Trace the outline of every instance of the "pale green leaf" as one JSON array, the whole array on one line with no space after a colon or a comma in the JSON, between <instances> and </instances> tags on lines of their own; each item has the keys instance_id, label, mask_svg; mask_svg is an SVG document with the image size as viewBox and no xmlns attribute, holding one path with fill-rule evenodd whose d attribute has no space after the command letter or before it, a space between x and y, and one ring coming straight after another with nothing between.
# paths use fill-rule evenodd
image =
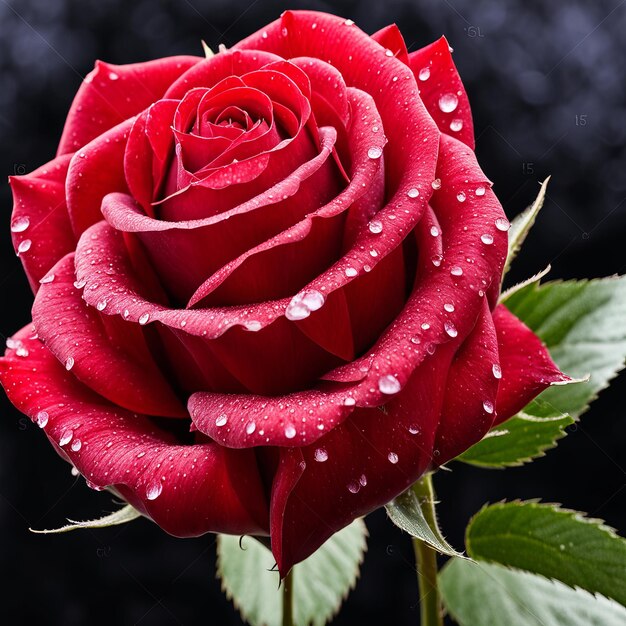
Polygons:
<instances>
[{"instance_id":1,"label":"pale green leaf","mask_svg":"<svg viewBox=\"0 0 626 626\"><path fill-rule=\"evenodd\" d=\"M294 625L299 626L323 626L336 614L342 602L356 583L366 548L367 529L362 519L357 519L352 524L335 534L312 555L294 567L292 574L293 579ZM282 591L279 587L279 573L274 569L275 561L270 551L253 537L243 537L240 548L238 536L218 535L218 574L227 597L232 600L244 619L253 626L280 626L282 622Z\"/></svg>"},{"instance_id":2,"label":"pale green leaf","mask_svg":"<svg viewBox=\"0 0 626 626\"><path fill-rule=\"evenodd\" d=\"M466 544L469 555L478 560L494 561L504 565L526 570L551 578L555 578L571 586L579 587L614 599L626 605L626 540L616 535L614 531L597 520L586 518L580 513L537 502L510 502L496 504L482 509L470 522L466 531Z\"/></svg>"},{"instance_id":3,"label":"pale green leaf","mask_svg":"<svg viewBox=\"0 0 626 626\"><path fill-rule=\"evenodd\" d=\"M39 534L55 534L67 532L80 529L88 529L103 528L123 524L134 520L141 516L140 512L130 505L127 505L122 508L110 514L98 519L83 521L77 521L68 519L69 524L56 529L38 530L30 528L31 532Z\"/></svg>"},{"instance_id":4,"label":"pale green leaf","mask_svg":"<svg viewBox=\"0 0 626 626\"><path fill-rule=\"evenodd\" d=\"M439 581L444 603L451 616L462 626L624 626L626 622L626 609L613 601L580 589L574 589L556 581L523 571L510 569L496 564L478 563L453 558L440 573Z\"/></svg>"},{"instance_id":5,"label":"pale green leaf","mask_svg":"<svg viewBox=\"0 0 626 626\"><path fill-rule=\"evenodd\" d=\"M463 556L446 541L437 525L428 524L417 496L411 488L386 505L386 511L392 522L410 535L423 541L441 553L451 556Z\"/></svg>"},{"instance_id":6,"label":"pale green leaf","mask_svg":"<svg viewBox=\"0 0 626 626\"><path fill-rule=\"evenodd\" d=\"M459 456L457 460L470 464L486 468L502 468L521 465L538 457L545 455L545 451L556 446L559 439L565 436L565 428L574 422L573 418L567 414L561 414L549 417L539 417L521 412L490 431L487 436Z\"/></svg>"},{"instance_id":7,"label":"pale green leaf","mask_svg":"<svg viewBox=\"0 0 626 626\"><path fill-rule=\"evenodd\" d=\"M534 202L521 213L512 220L508 236L508 253L503 272L503 275L507 273L522 244L535 221L537 216L543 205L547 187L550 177L548 177L542 184L539 192Z\"/></svg>"}]
</instances>

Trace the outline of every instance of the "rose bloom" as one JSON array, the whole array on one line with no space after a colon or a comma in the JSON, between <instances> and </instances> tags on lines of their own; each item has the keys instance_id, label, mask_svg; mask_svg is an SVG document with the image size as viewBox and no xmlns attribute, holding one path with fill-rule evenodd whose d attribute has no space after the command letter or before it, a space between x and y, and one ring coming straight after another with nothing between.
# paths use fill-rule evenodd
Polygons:
<instances>
[{"instance_id":1,"label":"rose bloom","mask_svg":"<svg viewBox=\"0 0 626 626\"><path fill-rule=\"evenodd\" d=\"M369 36L348 20L317 12L289 12L233 47L207 59L181 56L116 67L99 61L79 89L69 113L55 159L26 176L13 177L13 241L35 294L31 324L12 337L0 365L0 379L12 403L41 427L57 452L80 472L93 489L111 489L168 532L181 538L211 532L268 536L282 575L345 525L393 499L427 471L457 456L550 384L565 380L536 336L498 302L509 222L476 160L470 107L445 38L410 54L396 25Z\"/></svg>"}]
</instances>

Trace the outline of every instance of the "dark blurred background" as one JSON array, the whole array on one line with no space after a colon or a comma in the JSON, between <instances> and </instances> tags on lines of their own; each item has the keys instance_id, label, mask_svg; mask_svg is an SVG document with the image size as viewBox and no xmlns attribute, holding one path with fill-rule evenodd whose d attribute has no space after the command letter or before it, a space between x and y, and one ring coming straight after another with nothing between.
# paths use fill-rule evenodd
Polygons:
<instances>
[{"instance_id":1,"label":"dark blurred background","mask_svg":"<svg viewBox=\"0 0 626 626\"><path fill-rule=\"evenodd\" d=\"M534 199L539 181L552 174L547 203L510 280L522 279L552 263L554 278L593 277L626 272L626 0L552 2L521 0L396 0L334 3L231 0L126 1L122 0L0 0L0 172L5 175L26 173L53 157L72 96L97 58L120 64L175 54L201 54L200 40L230 46L289 8L314 8L350 17L368 33L396 21L412 51L445 33L454 49L454 57L472 101L479 159L511 218ZM38 429L0 397L0 559L8 582L0 590L2 613L10 624L241 624L229 603L221 595L214 571L214 537L176 541L145 520L117 528L44 537L30 534L27 527L48 528L62 524L66 516L85 520L112 508L109 496L91 491L60 461ZM591 513L626 532L626 518L624 376L609 388L558 448L532 465L500 472L457 467L437 475L441 522L452 543L461 547L465 521L488 500L537 497ZM417 624L419 620L410 543L379 512L368 518L372 539L359 584L335 624ZM6 337L28 321L31 296L8 234L11 200L8 185L0 185L0 199L3 215L0 231L0 332Z\"/></svg>"}]
</instances>

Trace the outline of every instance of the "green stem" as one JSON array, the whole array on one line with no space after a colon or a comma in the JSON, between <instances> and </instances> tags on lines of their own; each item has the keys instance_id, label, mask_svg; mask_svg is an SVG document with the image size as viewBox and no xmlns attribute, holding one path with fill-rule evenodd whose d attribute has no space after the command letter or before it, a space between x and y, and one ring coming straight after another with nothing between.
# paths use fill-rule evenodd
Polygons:
<instances>
[{"instance_id":1,"label":"green stem","mask_svg":"<svg viewBox=\"0 0 626 626\"><path fill-rule=\"evenodd\" d=\"M443 626L443 620L437 578L438 571L437 560L437 552L427 544L419 539L412 538L416 561L420 599L421 626ZM432 481L431 474L426 474L418 482L414 484L413 489L416 495L425 518L431 528L437 528L435 505L435 496Z\"/></svg>"},{"instance_id":2,"label":"green stem","mask_svg":"<svg viewBox=\"0 0 626 626\"><path fill-rule=\"evenodd\" d=\"M282 626L294 626L293 615L293 583L294 576L293 569L291 569L283 581L283 611Z\"/></svg>"}]
</instances>

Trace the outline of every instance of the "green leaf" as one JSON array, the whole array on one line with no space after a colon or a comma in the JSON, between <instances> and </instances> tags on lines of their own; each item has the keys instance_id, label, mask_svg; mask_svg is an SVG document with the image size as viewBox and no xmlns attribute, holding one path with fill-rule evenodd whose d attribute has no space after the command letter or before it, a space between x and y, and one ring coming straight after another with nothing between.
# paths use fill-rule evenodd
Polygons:
<instances>
[{"instance_id":1,"label":"green leaf","mask_svg":"<svg viewBox=\"0 0 626 626\"><path fill-rule=\"evenodd\" d=\"M569 414L561 414L540 417L525 412L521 412L490 431L483 439L459 456L457 460L470 464L486 468L502 468L521 465L538 457L545 455L545 451L556 446L559 439L565 436L565 428L575 421Z\"/></svg>"},{"instance_id":2,"label":"green leaf","mask_svg":"<svg viewBox=\"0 0 626 626\"><path fill-rule=\"evenodd\" d=\"M543 205L547 187L550 177L548 177L542 184L539 192L534 202L521 213L512 220L509 232L509 238L508 253L503 272L503 276L507 273L511 265L528 233L533 225L538 214Z\"/></svg>"},{"instance_id":3,"label":"green leaf","mask_svg":"<svg viewBox=\"0 0 626 626\"><path fill-rule=\"evenodd\" d=\"M439 574L439 582L445 606L452 617L462 626L486 626L499 625L522 626L624 626L626 622L626 609L613 601L530 573L511 569L497 564L476 563L466 560L452 559Z\"/></svg>"},{"instance_id":4,"label":"green leaf","mask_svg":"<svg viewBox=\"0 0 626 626\"><path fill-rule=\"evenodd\" d=\"M410 535L423 541L441 553L451 556L461 557L462 555L451 547L442 534L438 526L429 524L425 517L419 500L413 489L409 489L386 505L386 511L392 522Z\"/></svg>"},{"instance_id":5,"label":"green leaf","mask_svg":"<svg viewBox=\"0 0 626 626\"><path fill-rule=\"evenodd\" d=\"M292 575L293 579L294 624L298 626L324 626L336 613L351 589L355 586L366 549L367 530L363 520L358 519L334 535L307 559L294 567ZM279 587L279 573L272 570L276 563L270 551L253 537L243 537L241 548L238 537L227 535L218 535L218 574L227 597L232 600L244 619L253 626L280 626L282 622L282 591Z\"/></svg>"},{"instance_id":6,"label":"green leaf","mask_svg":"<svg viewBox=\"0 0 626 626\"><path fill-rule=\"evenodd\" d=\"M585 281L550 282L542 285L532 284L511 295L505 306L534 331L546 344L553 358L560 368L571 376L582 378L590 373L589 383L583 384L551 387L542 393L540 398L551 405L554 410L577 417L583 412L597 395L623 367L626 354L626 277Z\"/></svg>"},{"instance_id":7,"label":"green leaf","mask_svg":"<svg viewBox=\"0 0 626 626\"><path fill-rule=\"evenodd\" d=\"M83 521L77 521L68 519L69 524L59 528L55 529L42 530L30 529L32 533L43 534L55 534L67 532L79 529L101 528L118 525L132 521L141 516L140 512L130 505L127 505L122 508L110 514L98 519Z\"/></svg>"},{"instance_id":8,"label":"green leaf","mask_svg":"<svg viewBox=\"0 0 626 626\"><path fill-rule=\"evenodd\" d=\"M468 552L474 559L491 561L539 574L549 578L555 578L569 585L596 592L626 604L626 540L616 535L614 531L597 520L589 519L577 512L531 501L494 504L483 509L470 521L466 531L466 543Z\"/></svg>"},{"instance_id":9,"label":"green leaf","mask_svg":"<svg viewBox=\"0 0 626 626\"><path fill-rule=\"evenodd\" d=\"M551 267L549 264L545 269L539 272L527 279L511 287L505 291L500 294L499 301L501 303L506 303L509 298L515 293L528 286L535 283L539 283L541 279L547 275L551 271Z\"/></svg>"}]
</instances>

